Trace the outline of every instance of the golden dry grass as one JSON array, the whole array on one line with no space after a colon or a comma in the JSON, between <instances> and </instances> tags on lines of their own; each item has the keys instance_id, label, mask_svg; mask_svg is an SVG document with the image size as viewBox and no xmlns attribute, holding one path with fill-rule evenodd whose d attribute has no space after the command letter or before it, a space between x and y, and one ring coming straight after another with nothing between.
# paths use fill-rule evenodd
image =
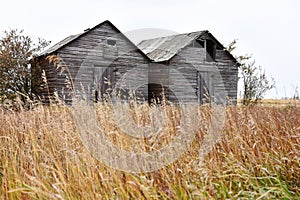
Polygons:
<instances>
[{"instance_id":1,"label":"golden dry grass","mask_svg":"<svg viewBox=\"0 0 300 200\"><path fill-rule=\"evenodd\" d=\"M256 199L299 199L300 192L300 108L291 106L279 108L264 106L246 107L228 107L226 111L226 120L220 141L206 157L203 164L199 165L198 149L200 148L205 129L199 131L191 147L186 154L174 163L154 172L148 173L127 173L104 166L101 162L92 157L83 145L77 133L71 113L70 108L62 106L52 106L48 107L38 106L32 110L9 111L4 109L0 109L0 199L227 199L245 198ZM126 148L126 139L122 138L121 142L118 128L114 124L110 116L110 108L106 105L98 105L97 109L101 126L111 133L111 140ZM168 117L168 128L165 137L160 137L161 141L143 141L146 152L153 147L158 148L162 145L169 142L167 138L173 134L174 128L178 125L175 108L167 107ZM147 122L145 115L150 108L146 106L145 108L135 107L132 114L136 121L142 120L141 124ZM203 117L202 125L209 121L209 108L202 108Z\"/></svg>"},{"instance_id":2,"label":"golden dry grass","mask_svg":"<svg viewBox=\"0 0 300 200\"><path fill-rule=\"evenodd\" d=\"M259 101L258 104L264 106L272 106L279 107L294 106L298 106L299 108L300 104L300 100L298 99L263 99ZM238 101L239 106L240 105L241 105L242 100L240 98Z\"/></svg>"}]
</instances>

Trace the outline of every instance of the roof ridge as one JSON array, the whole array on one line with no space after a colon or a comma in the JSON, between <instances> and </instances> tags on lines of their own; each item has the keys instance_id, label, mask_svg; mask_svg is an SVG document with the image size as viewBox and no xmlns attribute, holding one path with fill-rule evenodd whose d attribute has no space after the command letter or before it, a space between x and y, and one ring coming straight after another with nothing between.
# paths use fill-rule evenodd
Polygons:
<instances>
[{"instance_id":1,"label":"roof ridge","mask_svg":"<svg viewBox=\"0 0 300 200\"><path fill-rule=\"evenodd\" d=\"M197 33L201 34L206 32L210 32L208 30L205 30L201 31L196 31L185 33L173 34L173 35L158 37L147 39L141 41L136 45L139 46L139 44L140 44L145 41L149 41L159 39L169 38L182 35L187 35Z\"/></svg>"}]
</instances>

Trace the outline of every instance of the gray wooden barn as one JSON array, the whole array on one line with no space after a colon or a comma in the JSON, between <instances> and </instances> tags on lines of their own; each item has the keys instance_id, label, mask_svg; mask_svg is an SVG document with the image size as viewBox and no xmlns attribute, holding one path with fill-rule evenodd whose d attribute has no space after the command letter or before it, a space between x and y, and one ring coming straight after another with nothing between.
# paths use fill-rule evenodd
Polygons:
<instances>
[{"instance_id":1,"label":"gray wooden barn","mask_svg":"<svg viewBox=\"0 0 300 200\"><path fill-rule=\"evenodd\" d=\"M198 102L199 104L225 101L236 105L237 97L238 65L236 60L210 32L206 31L195 32L145 40L135 45L109 21L105 21L79 34L70 36L46 50L38 57L33 60L32 67L32 90L39 95L44 102L48 102L55 94L67 102L71 102L75 91L76 95L84 93L90 100L99 101L114 93L125 99L132 97L149 102L158 101L165 97L170 102Z\"/></svg>"}]
</instances>

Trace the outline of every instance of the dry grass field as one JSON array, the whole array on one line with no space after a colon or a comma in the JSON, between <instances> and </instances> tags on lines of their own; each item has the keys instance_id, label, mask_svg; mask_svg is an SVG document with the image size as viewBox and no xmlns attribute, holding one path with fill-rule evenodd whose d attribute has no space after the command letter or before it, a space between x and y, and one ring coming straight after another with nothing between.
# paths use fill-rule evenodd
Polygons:
<instances>
[{"instance_id":1,"label":"dry grass field","mask_svg":"<svg viewBox=\"0 0 300 200\"><path fill-rule=\"evenodd\" d=\"M270 106L282 107L291 106L295 106L299 107L300 105L300 100L288 99L263 99L258 103L259 105ZM239 105L241 105L241 99L238 100Z\"/></svg>"},{"instance_id":2,"label":"dry grass field","mask_svg":"<svg viewBox=\"0 0 300 200\"><path fill-rule=\"evenodd\" d=\"M0 107L0 199L229 199L300 199L300 107L293 105L278 106L228 107L226 111L226 119L221 139L205 157L204 161L200 166L198 150L201 146L203 137L206 133L205 128L199 130L194 141L184 156L180 157L177 161L157 171L146 173L131 173L119 171L103 164L92 156L86 149L80 139L71 114L70 108L63 106L37 106L31 110L11 111ZM121 134L111 118L111 108L106 105L97 105L98 119L101 127L111 134L111 140L118 143ZM170 137L175 134L178 125L176 108L165 106L168 119L165 137ZM147 121L146 113L153 108L144 106L132 108L132 115L136 121ZM170 140L162 137L160 141L140 141L140 145L144 145L146 151L150 151L152 147L159 148ZM201 108L203 128L209 123L210 114L209 107ZM126 149L126 140L122 139L122 144Z\"/></svg>"}]
</instances>

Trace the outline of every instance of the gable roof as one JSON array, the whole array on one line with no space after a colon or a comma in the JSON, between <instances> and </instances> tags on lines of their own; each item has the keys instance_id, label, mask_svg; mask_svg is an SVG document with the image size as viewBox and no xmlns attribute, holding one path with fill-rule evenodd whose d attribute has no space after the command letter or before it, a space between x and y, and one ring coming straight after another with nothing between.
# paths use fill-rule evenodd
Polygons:
<instances>
[{"instance_id":1,"label":"gable roof","mask_svg":"<svg viewBox=\"0 0 300 200\"><path fill-rule=\"evenodd\" d=\"M105 21L99 24L92 28L87 29L83 32L75 35L71 35L67 37L61 41L55 44L46 50L39 54L39 58L41 56L46 56L50 54L54 53L65 46L74 41L80 37L83 36L93 30L106 23L108 23L117 33L121 34L124 38L126 40L132 45L144 56L148 59L148 56L146 55L130 40L117 28L108 20Z\"/></svg>"},{"instance_id":2,"label":"gable roof","mask_svg":"<svg viewBox=\"0 0 300 200\"><path fill-rule=\"evenodd\" d=\"M234 61L237 62L236 60L225 48L209 31L205 30L206 31L201 31L182 34L175 35L164 37L156 38L142 41L137 45L139 49L141 49L149 58L151 60L155 62L161 62L170 60L173 57L177 54L194 40L200 38L202 37L200 36L208 35L210 39L212 39L220 49L227 51Z\"/></svg>"},{"instance_id":3,"label":"gable roof","mask_svg":"<svg viewBox=\"0 0 300 200\"><path fill-rule=\"evenodd\" d=\"M120 34L132 45L144 56L148 59L154 62L161 62L169 60L177 54L194 40L199 38L204 35L208 35L216 44L220 48L227 52L236 63L238 63L237 61L231 53L227 51L225 47L207 30L203 31L194 32L163 37L156 38L142 41L137 45L136 45L130 40L118 29L108 20L107 20L92 28L88 29L81 33L75 35L71 35L42 52L38 57L42 56L46 56L55 52L84 35L104 24L107 23Z\"/></svg>"}]
</instances>

